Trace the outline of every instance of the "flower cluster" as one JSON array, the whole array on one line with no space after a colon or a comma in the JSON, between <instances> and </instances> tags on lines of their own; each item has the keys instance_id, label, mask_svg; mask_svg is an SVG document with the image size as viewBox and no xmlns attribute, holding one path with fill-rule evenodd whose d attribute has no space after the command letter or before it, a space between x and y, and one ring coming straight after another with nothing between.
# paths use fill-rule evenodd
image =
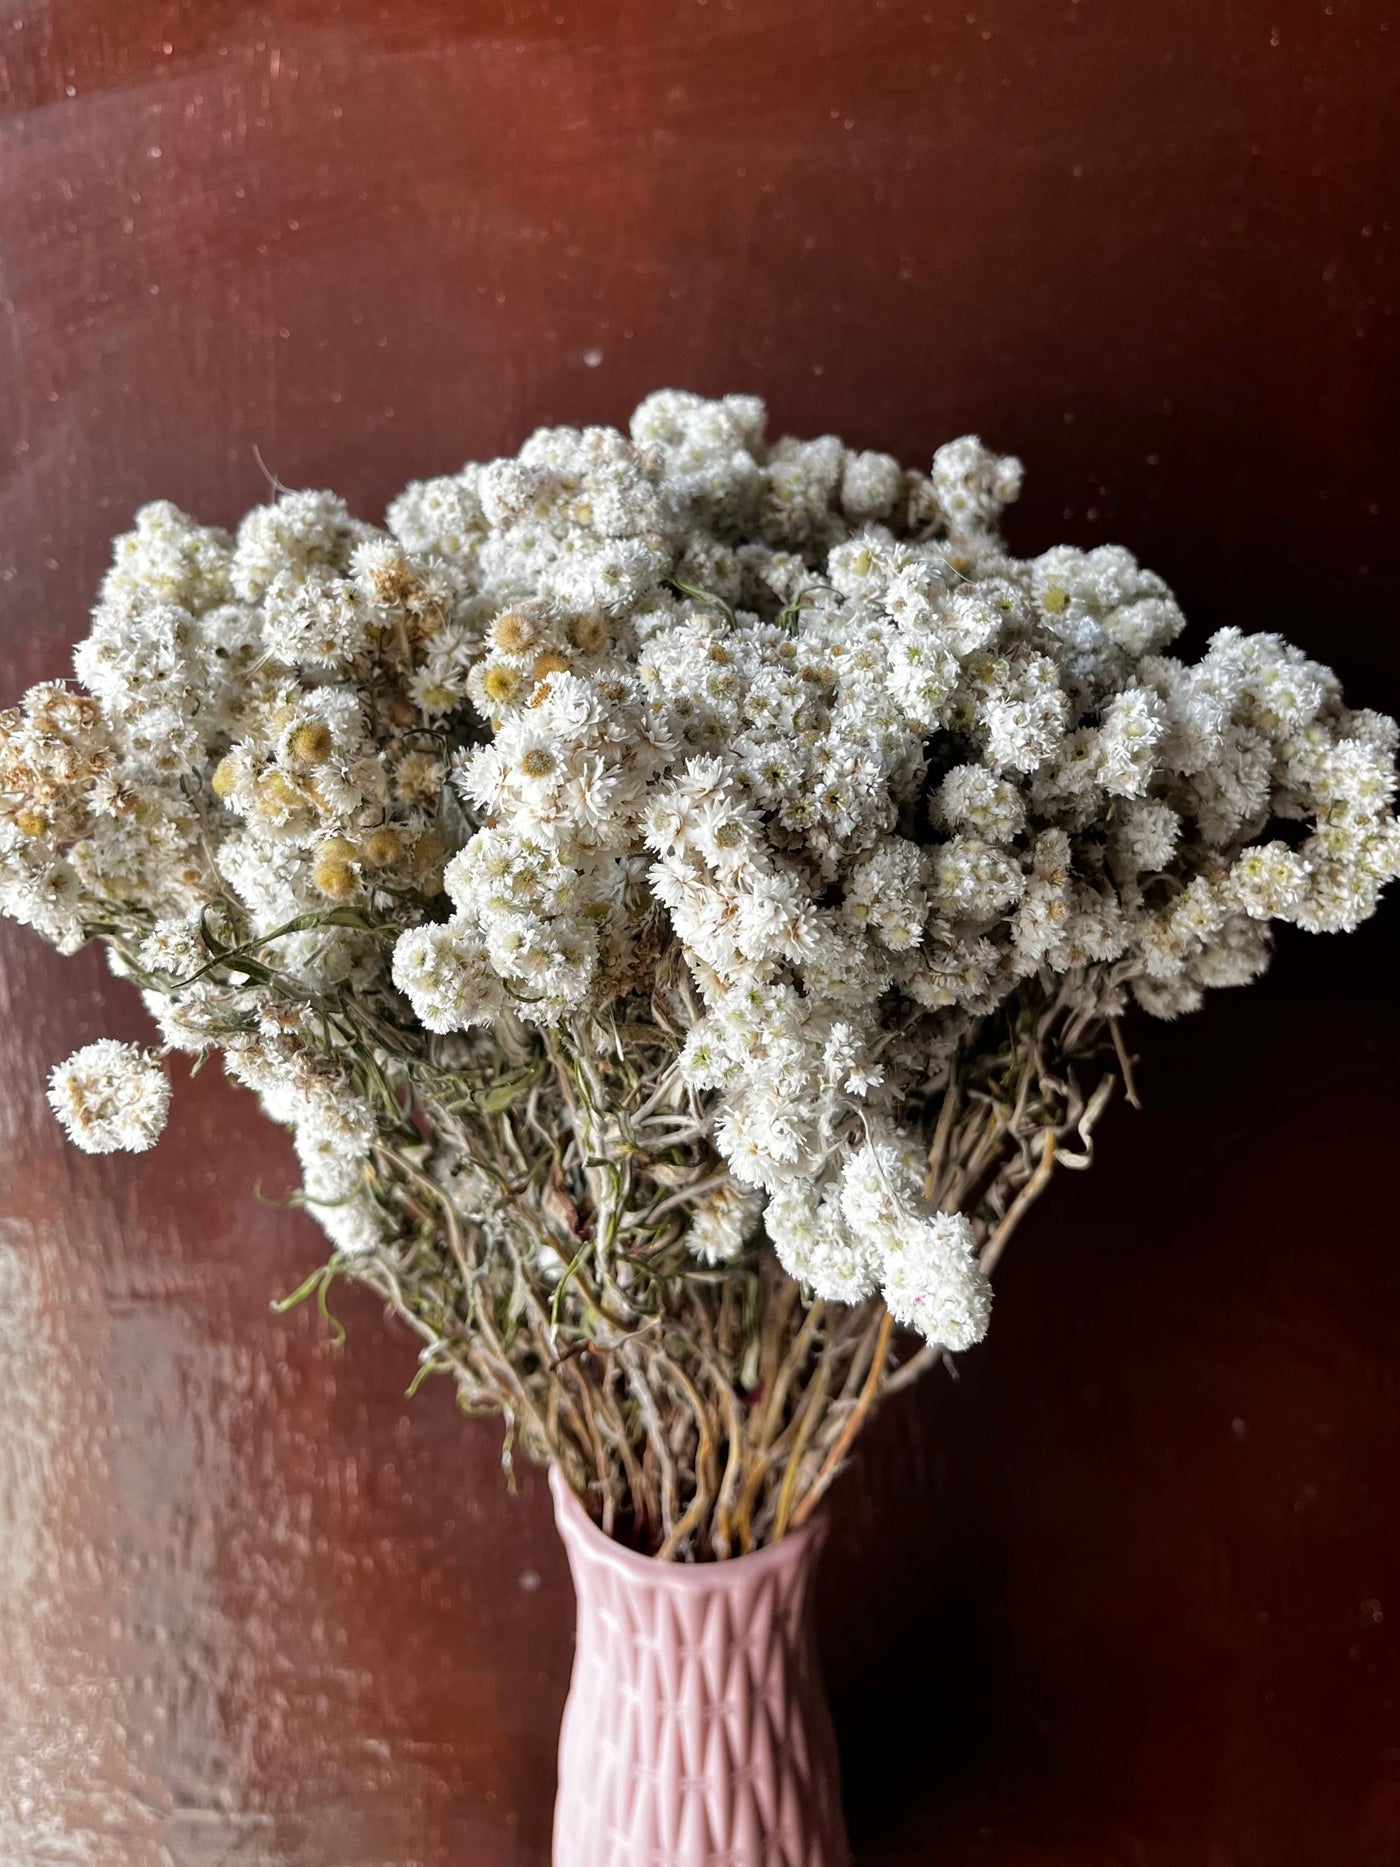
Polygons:
<instances>
[{"instance_id":1,"label":"flower cluster","mask_svg":"<svg viewBox=\"0 0 1400 1867\"><path fill-rule=\"evenodd\" d=\"M663 391L637 409L630 430L541 430L514 457L409 487L375 528L327 493L287 493L248 515L233 536L152 504L118 545L70 686L45 684L0 718L0 907L68 951L97 936L144 994L168 1048L223 1051L228 1071L294 1131L307 1199L345 1261L376 1275L459 1370L548 1438L537 1395L562 1328L610 1348L606 1378L567 1356L568 1379L639 1388L638 1314L681 1285L695 1304L755 1264L759 1221L783 1269L818 1306L867 1303L941 1349L963 1349L985 1330L990 1299L979 1252L1084 1112L1064 1063L1132 1005L1173 1017L1266 965L1271 921L1323 932L1356 927L1400 868L1393 722L1344 705L1335 676L1275 636L1220 630L1195 661L1173 652L1184 622L1164 582L1116 545L1013 557L997 530L1021 469L968 436L938 449L927 474L832 438L768 441L761 402ZM93 1046L55 1074L54 1104L83 1146L149 1145L165 1111L148 1062L121 1046ZM448 1246L459 1295L416 1302L404 1253L432 1235L436 1277ZM980 1142L968 1085L1020 1085ZM754 1368L707 1310L708 1367ZM621 1444L632 1427L580 1416L568 1430L596 1445Z\"/></svg>"},{"instance_id":2,"label":"flower cluster","mask_svg":"<svg viewBox=\"0 0 1400 1867\"><path fill-rule=\"evenodd\" d=\"M171 1086L155 1058L138 1046L105 1038L82 1048L53 1070L49 1094L51 1105L73 1142L86 1152L144 1151L153 1146L165 1126Z\"/></svg>"},{"instance_id":3,"label":"flower cluster","mask_svg":"<svg viewBox=\"0 0 1400 1867\"><path fill-rule=\"evenodd\" d=\"M939 449L928 479L830 440L764 445L758 404L654 395L633 418L634 451L595 437L538 436L517 462L410 489L390 519L417 548L441 555L461 581L506 569L500 612L468 688L494 736L456 763L455 778L483 827L448 868L453 920L401 937L395 977L432 1030L490 1022L504 1006L545 1024L601 1005L627 981L626 941L656 902L663 906L705 1003L682 1058L687 1080L713 1107L715 1140L736 1180L769 1194L767 1229L786 1267L814 1290L852 1301L879 1288L903 1318L966 1341L985 1314L985 1294L931 1254L921 1302L911 1253L895 1284L839 1190L857 1141L878 1161L898 1151L909 1102L951 1049L1022 987L1062 974L1111 1016L1132 996L1160 1016L1195 1008L1207 986L1245 982L1266 963L1269 919L1316 929L1356 926L1400 867L1391 722L1343 708L1334 676L1276 638L1221 631L1194 666L1168 654L1184 623L1164 583L1117 546L1010 558L994 528L1021 470L969 438ZM468 541L443 529L475 496L481 513ZM610 591L596 572L607 541L615 544Z\"/></svg>"}]
</instances>

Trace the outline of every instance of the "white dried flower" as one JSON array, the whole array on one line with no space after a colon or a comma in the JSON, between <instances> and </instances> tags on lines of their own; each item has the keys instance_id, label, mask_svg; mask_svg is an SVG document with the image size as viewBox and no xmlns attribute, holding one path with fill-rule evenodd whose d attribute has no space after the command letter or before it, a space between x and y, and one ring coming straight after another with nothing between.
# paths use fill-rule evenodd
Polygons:
<instances>
[{"instance_id":1,"label":"white dried flower","mask_svg":"<svg viewBox=\"0 0 1400 1867\"><path fill-rule=\"evenodd\" d=\"M442 1033L464 1029L470 1024L489 1021L500 1009L504 996L500 978L493 970L485 945L453 924L423 926L402 934L395 948L393 974L395 984L406 994L426 1029Z\"/></svg>"},{"instance_id":2,"label":"white dried flower","mask_svg":"<svg viewBox=\"0 0 1400 1867\"><path fill-rule=\"evenodd\" d=\"M964 1215L929 1210L921 1196L916 1173L904 1150L890 1141L863 1145L848 1158L840 1174L840 1207L851 1233L878 1268L878 1276L887 1307L898 1322L921 1333L930 1342L954 1351L968 1348L985 1335L990 1313L990 1286L977 1265L973 1232Z\"/></svg>"},{"instance_id":3,"label":"white dried flower","mask_svg":"<svg viewBox=\"0 0 1400 1867\"><path fill-rule=\"evenodd\" d=\"M170 1084L154 1053L133 1044L103 1038L79 1049L51 1072L48 1095L52 1107L70 1137L83 1151L96 1154L120 1151L143 1152L152 1147L165 1127L170 1095Z\"/></svg>"}]
</instances>

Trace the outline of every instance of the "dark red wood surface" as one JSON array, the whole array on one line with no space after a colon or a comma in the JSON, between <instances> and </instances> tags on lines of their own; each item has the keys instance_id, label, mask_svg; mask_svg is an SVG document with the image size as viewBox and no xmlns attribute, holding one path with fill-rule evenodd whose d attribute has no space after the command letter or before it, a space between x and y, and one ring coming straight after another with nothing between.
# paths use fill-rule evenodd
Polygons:
<instances>
[{"instance_id":1,"label":"dark red wood surface","mask_svg":"<svg viewBox=\"0 0 1400 1867\"><path fill-rule=\"evenodd\" d=\"M258 457L287 484L334 485L372 517L403 480L508 448L541 421L619 420L655 385L766 393L778 427L897 449L914 461L969 427L1029 462L1017 544L1121 538L1170 578L1198 624L1281 627L1377 706L1400 707L1395 103L1400 11L1377 0L550 0L251 5L49 0L0 12L0 700L65 667L114 533L152 495L227 522L265 493ZM1288 941L1270 980L1178 1026L1138 1029L1146 1112L1111 1114L1094 1174L1062 1181L1015 1242L989 1344L888 1415L838 1493L822 1620L862 1867L1393 1867L1400 1858L1400 1266L1395 1199L1400 1035L1394 907L1351 943ZM141 1012L93 954L66 963L9 926L0 944L0 1860L8 1867L523 1867L546 1859L554 1734L569 1669L570 1595L538 1478L506 1491L492 1427L461 1423L441 1385L405 1400L414 1351L366 1299L343 1299L350 1344L335 1351L313 1316L268 1312L317 1260L312 1224L254 1200L291 1184L291 1149L215 1071L181 1087L167 1140L136 1163L69 1153L42 1100L49 1064L99 1033L140 1034Z\"/></svg>"}]
</instances>

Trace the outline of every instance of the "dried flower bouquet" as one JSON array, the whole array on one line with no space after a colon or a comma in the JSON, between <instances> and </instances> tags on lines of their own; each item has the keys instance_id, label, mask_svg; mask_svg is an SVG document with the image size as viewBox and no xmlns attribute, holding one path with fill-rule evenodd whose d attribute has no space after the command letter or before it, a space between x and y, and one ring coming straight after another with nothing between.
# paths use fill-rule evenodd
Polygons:
<instances>
[{"instance_id":1,"label":"dried flower bouquet","mask_svg":"<svg viewBox=\"0 0 1400 1867\"><path fill-rule=\"evenodd\" d=\"M969 437L940 448L927 475L830 438L768 442L759 401L662 392L640 406L630 432L541 430L512 458L408 488L376 529L327 493L290 493L249 514L234 537L152 504L119 543L70 685L43 684L0 720L0 907L70 953L94 937L142 992L168 1050L222 1051L227 1072L295 1133L305 1200L334 1246L306 1293L344 1274L369 1282L423 1338L422 1368L451 1373L465 1408L505 1415L509 1443L556 1462L607 1533L666 1558L728 1557L772 1541L812 1511L878 1400L986 1330L992 1264L1056 1165L1087 1165L1094 1123L1129 1059L1119 1021L1132 1004L1170 1018L1266 966L1271 919L1322 932L1355 927L1400 870L1392 721L1344 707L1335 677L1274 636L1221 631L1194 664L1168 653L1183 621L1165 585L1116 546L1010 557L996 529L1021 469ZM107 1040L56 1069L50 1099L76 1142L92 1151L150 1146L164 1123L170 1088L155 1054Z\"/></svg>"}]
</instances>

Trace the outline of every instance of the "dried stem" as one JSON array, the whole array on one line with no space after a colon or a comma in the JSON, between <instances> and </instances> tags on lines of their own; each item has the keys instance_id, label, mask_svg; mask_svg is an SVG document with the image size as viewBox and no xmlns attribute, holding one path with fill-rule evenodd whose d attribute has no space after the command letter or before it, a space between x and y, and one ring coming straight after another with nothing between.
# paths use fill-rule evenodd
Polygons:
<instances>
[{"instance_id":1,"label":"dried stem","mask_svg":"<svg viewBox=\"0 0 1400 1867\"><path fill-rule=\"evenodd\" d=\"M791 1517L795 1528L807 1520L834 1479L855 1437L875 1404L893 1331L893 1318L886 1312L880 1319L867 1374L857 1402L850 1412L834 1444L826 1456L818 1473Z\"/></svg>"},{"instance_id":2,"label":"dried stem","mask_svg":"<svg viewBox=\"0 0 1400 1867\"><path fill-rule=\"evenodd\" d=\"M731 1186L709 1138L709 1117L674 1065L694 1008L679 984L655 991L647 1017L521 1036L492 1080L415 1067L416 1129L378 1147L375 1196L401 1226L399 1250L334 1268L367 1278L424 1338L426 1365L453 1373L469 1410L502 1410L529 1450L557 1461L607 1532L670 1561L740 1554L811 1520L876 1409L946 1357L936 1346L901 1355L897 1327L877 1299L852 1308L804 1299L757 1238L741 1262L711 1272L686 1245L691 1214ZM1085 1096L1077 1078L1109 1044L1131 1091L1125 1050L1112 1020L1084 1020L1081 997L1058 986L1053 998L1026 1001L969 1037L928 1089L926 1194L941 1207L967 1212L989 1273L1059 1165L1084 1165L1114 1074Z\"/></svg>"}]
</instances>

